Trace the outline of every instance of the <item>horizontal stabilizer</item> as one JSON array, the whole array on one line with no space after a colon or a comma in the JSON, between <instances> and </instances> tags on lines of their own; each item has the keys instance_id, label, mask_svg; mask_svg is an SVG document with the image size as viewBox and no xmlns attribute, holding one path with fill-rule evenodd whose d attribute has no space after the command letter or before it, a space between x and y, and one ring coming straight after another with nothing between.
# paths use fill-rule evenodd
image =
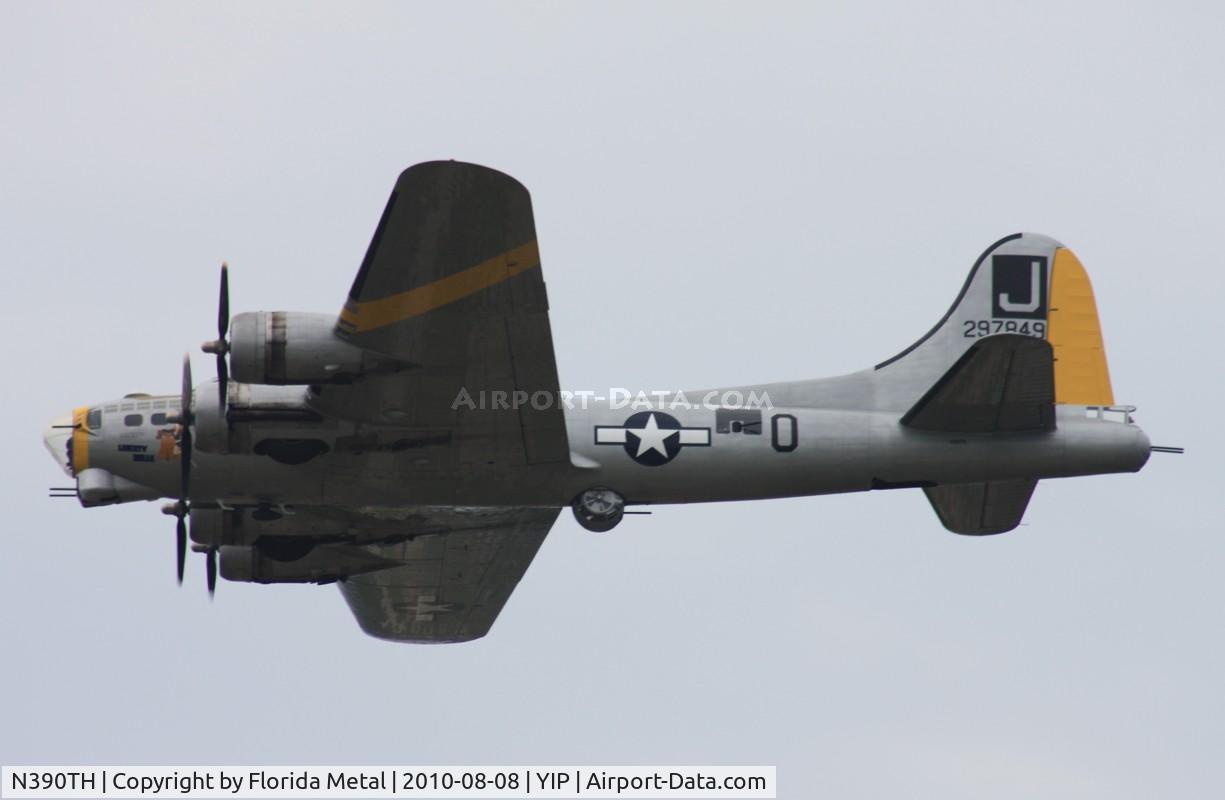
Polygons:
<instances>
[{"instance_id":1,"label":"horizontal stabilizer","mask_svg":"<svg viewBox=\"0 0 1225 800\"><path fill-rule=\"evenodd\" d=\"M967 535L990 535L1009 531L1019 526L1036 484L1036 480L1025 479L967 484L942 485L923 489L925 494L945 528L955 533Z\"/></svg>"},{"instance_id":2,"label":"horizontal stabilizer","mask_svg":"<svg viewBox=\"0 0 1225 800\"><path fill-rule=\"evenodd\" d=\"M1042 339L1018 334L1002 334L979 339L963 355L901 419L902 424L922 430L976 433L1049 431L1055 428L1054 364L1051 344Z\"/></svg>"}]
</instances>

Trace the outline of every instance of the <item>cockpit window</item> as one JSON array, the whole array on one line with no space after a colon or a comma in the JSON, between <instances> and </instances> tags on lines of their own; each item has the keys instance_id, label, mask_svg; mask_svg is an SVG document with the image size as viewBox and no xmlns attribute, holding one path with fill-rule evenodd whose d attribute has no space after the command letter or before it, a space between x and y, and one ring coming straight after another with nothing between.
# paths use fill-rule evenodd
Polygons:
<instances>
[{"instance_id":1,"label":"cockpit window","mask_svg":"<svg viewBox=\"0 0 1225 800\"><path fill-rule=\"evenodd\" d=\"M86 428L92 431L97 431L101 429L102 421L102 408L93 408L88 411L86 422Z\"/></svg>"},{"instance_id":2,"label":"cockpit window","mask_svg":"<svg viewBox=\"0 0 1225 800\"><path fill-rule=\"evenodd\" d=\"M125 426L132 427L140 426L143 421L143 416L140 414L129 414L124 417L124 422Z\"/></svg>"}]
</instances>

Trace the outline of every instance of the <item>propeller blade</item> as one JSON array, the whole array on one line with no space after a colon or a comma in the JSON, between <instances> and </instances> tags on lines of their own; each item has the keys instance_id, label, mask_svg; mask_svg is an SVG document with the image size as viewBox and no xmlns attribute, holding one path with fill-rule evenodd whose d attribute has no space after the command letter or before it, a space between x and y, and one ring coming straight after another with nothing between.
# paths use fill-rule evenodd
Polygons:
<instances>
[{"instance_id":1,"label":"propeller blade","mask_svg":"<svg viewBox=\"0 0 1225 800\"><path fill-rule=\"evenodd\" d=\"M184 357L182 378L180 415L182 424L186 427L194 422L191 406L193 388L190 355L185 353Z\"/></svg>"},{"instance_id":2,"label":"propeller blade","mask_svg":"<svg viewBox=\"0 0 1225 800\"><path fill-rule=\"evenodd\" d=\"M217 551L215 547L210 547L207 552L206 559L207 587L210 598L214 596L216 588L217 572L217 564L216 557Z\"/></svg>"},{"instance_id":3,"label":"propeller blade","mask_svg":"<svg viewBox=\"0 0 1225 800\"><path fill-rule=\"evenodd\" d=\"M177 518L176 529L177 551L177 569L178 581L181 586L183 580L187 540L186 518L189 510L191 461L192 457L192 441L191 426L193 419L191 407L192 395L192 381L189 355L185 355L183 369L180 410L177 418L180 431L179 445L180 473L180 489L178 502L173 509Z\"/></svg>"},{"instance_id":4,"label":"propeller blade","mask_svg":"<svg viewBox=\"0 0 1225 800\"><path fill-rule=\"evenodd\" d=\"M186 552L187 544L187 533L185 521L183 515L178 515L176 530L177 536L177 577L178 583L181 587L184 577Z\"/></svg>"},{"instance_id":5,"label":"propeller blade","mask_svg":"<svg viewBox=\"0 0 1225 800\"><path fill-rule=\"evenodd\" d=\"M218 340L224 344L228 332L229 322L229 297L228 274L228 264L223 262L221 269L220 289L218 319Z\"/></svg>"},{"instance_id":6,"label":"propeller blade","mask_svg":"<svg viewBox=\"0 0 1225 800\"><path fill-rule=\"evenodd\" d=\"M226 338L230 321L229 298L228 264L222 263L218 307L218 339L204 342L201 348L203 352L215 355L219 397L219 405L224 415L226 403L229 375L226 357L230 350L230 345Z\"/></svg>"},{"instance_id":7,"label":"propeller blade","mask_svg":"<svg viewBox=\"0 0 1225 800\"><path fill-rule=\"evenodd\" d=\"M192 375L189 355L185 354L183 369L179 423L181 427L180 440L180 502L186 504L189 499L189 487L192 456L192 437L191 426L194 422L194 414L192 408Z\"/></svg>"},{"instance_id":8,"label":"propeller blade","mask_svg":"<svg viewBox=\"0 0 1225 800\"><path fill-rule=\"evenodd\" d=\"M222 354L216 355L216 363L218 378L219 404L223 414L226 406L229 375L226 357Z\"/></svg>"},{"instance_id":9,"label":"propeller blade","mask_svg":"<svg viewBox=\"0 0 1225 800\"><path fill-rule=\"evenodd\" d=\"M189 502L190 488L190 479L192 452L192 436L189 426L183 425L179 444L180 450L180 502L185 503Z\"/></svg>"}]
</instances>

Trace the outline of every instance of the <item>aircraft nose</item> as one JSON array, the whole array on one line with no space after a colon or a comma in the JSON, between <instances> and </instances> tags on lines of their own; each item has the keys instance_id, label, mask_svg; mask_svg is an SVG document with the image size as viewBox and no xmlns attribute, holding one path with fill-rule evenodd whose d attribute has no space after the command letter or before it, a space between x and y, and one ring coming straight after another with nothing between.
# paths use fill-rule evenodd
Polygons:
<instances>
[{"instance_id":1,"label":"aircraft nose","mask_svg":"<svg viewBox=\"0 0 1225 800\"><path fill-rule=\"evenodd\" d=\"M73 430L73 415L64 415L53 420L44 427L43 434L43 441L49 453L66 475L71 476L69 445Z\"/></svg>"}]
</instances>

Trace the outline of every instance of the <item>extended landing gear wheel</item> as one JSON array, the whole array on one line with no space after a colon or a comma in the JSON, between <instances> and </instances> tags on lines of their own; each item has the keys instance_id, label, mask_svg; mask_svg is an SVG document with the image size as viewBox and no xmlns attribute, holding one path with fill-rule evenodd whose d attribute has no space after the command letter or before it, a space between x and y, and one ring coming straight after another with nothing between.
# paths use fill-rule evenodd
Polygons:
<instances>
[{"instance_id":1,"label":"extended landing gear wheel","mask_svg":"<svg viewBox=\"0 0 1225 800\"><path fill-rule=\"evenodd\" d=\"M623 497L611 489L598 487L583 491L573 500L572 507L576 519L585 529L596 532L605 532L610 530L620 522L624 513L625 502Z\"/></svg>"}]
</instances>

